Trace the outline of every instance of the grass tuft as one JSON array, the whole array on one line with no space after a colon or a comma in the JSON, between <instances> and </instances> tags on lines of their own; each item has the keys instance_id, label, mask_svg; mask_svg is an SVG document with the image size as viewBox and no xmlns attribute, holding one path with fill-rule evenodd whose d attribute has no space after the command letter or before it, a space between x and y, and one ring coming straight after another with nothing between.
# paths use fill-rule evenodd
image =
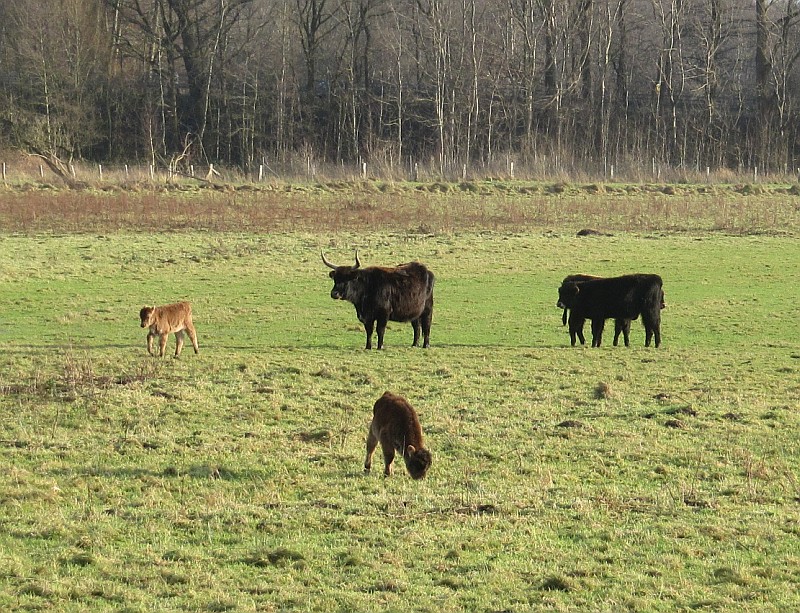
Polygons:
<instances>
[{"instance_id":1,"label":"grass tuft","mask_svg":"<svg viewBox=\"0 0 800 613\"><path fill-rule=\"evenodd\" d=\"M728 583L738 585L744 587L748 586L750 582L738 572L731 568L727 567L724 567L713 570L713 576L717 584L723 584Z\"/></svg>"},{"instance_id":2,"label":"grass tuft","mask_svg":"<svg viewBox=\"0 0 800 613\"><path fill-rule=\"evenodd\" d=\"M556 591L569 592L574 591L575 588L573 583L568 578L561 576L551 576L544 580L539 588L544 591Z\"/></svg>"},{"instance_id":3,"label":"grass tuft","mask_svg":"<svg viewBox=\"0 0 800 613\"><path fill-rule=\"evenodd\" d=\"M595 388L595 398L599 400L604 400L611 399L614 395L611 387L608 383L604 382L599 382Z\"/></svg>"},{"instance_id":4,"label":"grass tuft","mask_svg":"<svg viewBox=\"0 0 800 613\"><path fill-rule=\"evenodd\" d=\"M248 556L243 560L245 564L261 568L274 566L281 567L294 566L292 567L302 568L306 566L305 557L302 553L286 548L280 548L263 553L255 553Z\"/></svg>"}]
</instances>

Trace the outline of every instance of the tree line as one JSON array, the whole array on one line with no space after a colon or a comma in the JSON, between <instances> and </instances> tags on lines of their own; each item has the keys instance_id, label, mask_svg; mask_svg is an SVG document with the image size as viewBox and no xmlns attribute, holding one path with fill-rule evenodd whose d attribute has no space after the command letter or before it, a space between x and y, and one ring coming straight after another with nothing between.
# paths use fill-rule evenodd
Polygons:
<instances>
[{"instance_id":1,"label":"tree line","mask_svg":"<svg viewBox=\"0 0 800 613\"><path fill-rule=\"evenodd\" d=\"M0 145L36 152L53 160L140 161L151 163L214 162L250 169L266 160L284 160L296 156L335 163L363 163L395 169L419 160L446 176L469 166L490 168L501 160L516 159L520 168L541 159L557 160L562 168L608 169L608 165L656 161L678 167L793 169L800 164L800 5L797 0L50 0L0 0Z\"/></svg>"}]
</instances>

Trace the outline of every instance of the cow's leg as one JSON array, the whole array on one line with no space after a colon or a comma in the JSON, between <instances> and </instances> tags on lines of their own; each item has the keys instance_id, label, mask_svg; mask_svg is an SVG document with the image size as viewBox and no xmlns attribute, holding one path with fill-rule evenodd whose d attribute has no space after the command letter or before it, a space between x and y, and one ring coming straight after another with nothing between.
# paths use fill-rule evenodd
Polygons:
<instances>
[{"instance_id":1,"label":"cow's leg","mask_svg":"<svg viewBox=\"0 0 800 613\"><path fill-rule=\"evenodd\" d=\"M645 346L649 347L654 336L656 348L660 346L660 304L655 312L648 313L642 312L642 319L646 332Z\"/></svg>"},{"instance_id":2,"label":"cow's leg","mask_svg":"<svg viewBox=\"0 0 800 613\"><path fill-rule=\"evenodd\" d=\"M164 333L160 335L159 344L159 356L162 358L165 354L166 347L169 334L168 333Z\"/></svg>"},{"instance_id":3,"label":"cow's leg","mask_svg":"<svg viewBox=\"0 0 800 613\"><path fill-rule=\"evenodd\" d=\"M154 355L153 352L153 344L154 338L156 335L154 332L150 331L147 336L147 346L148 352L150 355Z\"/></svg>"},{"instance_id":4,"label":"cow's leg","mask_svg":"<svg viewBox=\"0 0 800 613\"><path fill-rule=\"evenodd\" d=\"M364 464L364 468L365 472L369 472L371 470L372 460L374 453L378 443L377 437L373 434L371 425L370 427L366 442L366 456Z\"/></svg>"},{"instance_id":5,"label":"cow's leg","mask_svg":"<svg viewBox=\"0 0 800 613\"><path fill-rule=\"evenodd\" d=\"M381 444L383 453L385 467L384 472L384 476L387 477L391 476L392 472L392 465L395 455L395 450L392 445L388 445L384 446L383 443Z\"/></svg>"},{"instance_id":6,"label":"cow's leg","mask_svg":"<svg viewBox=\"0 0 800 613\"><path fill-rule=\"evenodd\" d=\"M631 320L627 319L615 319L615 331L613 345L618 347L618 340L621 333L624 339L624 343L627 348L629 345L629 336L630 330Z\"/></svg>"},{"instance_id":7,"label":"cow's leg","mask_svg":"<svg viewBox=\"0 0 800 613\"><path fill-rule=\"evenodd\" d=\"M192 326L187 326L186 331L190 339L196 354L199 353L199 347L195 328Z\"/></svg>"},{"instance_id":8,"label":"cow's leg","mask_svg":"<svg viewBox=\"0 0 800 613\"><path fill-rule=\"evenodd\" d=\"M180 356L184 342L184 330L179 330L175 332L176 342L176 348L174 357L177 358Z\"/></svg>"},{"instance_id":9,"label":"cow's leg","mask_svg":"<svg viewBox=\"0 0 800 613\"><path fill-rule=\"evenodd\" d=\"M374 328L374 320L368 320L364 322L364 326L366 335L366 343L365 350L371 350L372 346L371 340Z\"/></svg>"},{"instance_id":10,"label":"cow's leg","mask_svg":"<svg viewBox=\"0 0 800 613\"><path fill-rule=\"evenodd\" d=\"M600 347L601 345L602 335L604 327L605 321L604 319L592 319L592 347Z\"/></svg>"},{"instance_id":11,"label":"cow's leg","mask_svg":"<svg viewBox=\"0 0 800 613\"><path fill-rule=\"evenodd\" d=\"M429 348L430 344L430 336L432 321L433 302L431 300L423 312L420 318L420 322L423 336L423 348Z\"/></svg>"},{"instance_id":12,"label":"cow's leg","mask_svg":"<svg viewBox=\"0 0 800 613\"><path fill-rule=\"evenodd\" d=\"M383 348L383 342L385 330L389 319L384 316L380 316L377 320L376 330L378 342L377 347L379 350Z\"/></svg>"},{"instance_id":13,"label":"cow's leg","mask_svg":"<svg viewBox=\"0 0 800 613\"><path fill-rule=\"evenodd\" d=\"M413 333L414 333L412 346L415 347L419 345L420 327L420 318L410 320L413 328Z\"/></svg>"},{"instance_id":14,"label":"cow's leg","mask_svg":"<svg viewBox=\"0 0 800 613\"><path fill-rule=\"evenodd\" d=\"M646 335L645 346L649 348L652 339L656 348L660 347L660 323L651 323L650 325L646 325Z\"/></svg>"},{"instance_id":15,"label":"cow's leg","mask_svg":"<svg viewBox=\"0 0 800 613\"><path fill-rule=\"evenodd\" d=\"M583 346L585 343L585 338L583 332L584 318L576 316L570 311L569 324L569 328L571 344L572 346L576 346L576 338Z\"/></svg>"}]
</instances>

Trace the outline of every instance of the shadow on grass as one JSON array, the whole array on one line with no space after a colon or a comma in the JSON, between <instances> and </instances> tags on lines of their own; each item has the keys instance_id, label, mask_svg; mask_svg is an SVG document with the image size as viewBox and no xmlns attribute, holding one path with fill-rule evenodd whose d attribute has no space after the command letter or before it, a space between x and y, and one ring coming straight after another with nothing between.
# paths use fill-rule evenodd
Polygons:
<instances>
[{"instance_id":1,"label":"shadow on grass","mask_svg":"<svg viewBox=\"0 0 800 613\"><path fill-rule=\"evenodd\" d=\"M235 481L261 480L268 478L266 474L230 470L222 465L202 464L197 464L184 468L179 468L170 465L161 470L132 467L117 467L111 468L89 467L77 467L71 470L65 469L60 469L49 471L51 475L66 477L98 477L122 479L137 479L146 477L169 478L190 477L196 479L205 479Z\"/></svg>"}]
</instances>

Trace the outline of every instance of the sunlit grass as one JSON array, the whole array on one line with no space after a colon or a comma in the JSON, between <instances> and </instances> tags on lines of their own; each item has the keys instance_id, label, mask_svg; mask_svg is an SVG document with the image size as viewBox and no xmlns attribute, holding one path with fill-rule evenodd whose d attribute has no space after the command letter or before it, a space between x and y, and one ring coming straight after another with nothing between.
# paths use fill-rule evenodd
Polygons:
<instances>
[{"instance_id":1,"label":"sunlit grass","mask_svg":"<svg viewBox=\"0 0 800 613\"><path fill-rule=\"evenodd\" d=\"M790 289L800 285L800 247L794 236L648 233L584 239L546 228L528 232L328 233L305 230L291 233L203 232L3 235L0 239L0 457L6 469L0 478L0 608L9 610L244 611L276 610L555 611L793 610L799 606L798 413L800 398L800 330ZM364 265L421 259L438 275L430 350L411 348L411 326L391 323L384 351L363 352L363 332L351 305L329 299L330 282L318 254L322 247L333 261L348 261L357 247ZM661 273L667 297L661 349L644 349L642 324L634 322L631 347L573 348L555 305L557 284L569 272L611 274L635 271ZM371 405L386 388L405 395L417 409L435 462L426 480L414 483L401 468L389 479L361 472ZM201 353L185 352L180 360L149 358L137 315L141 305L191 299Z\"/></svg>"}]
</instances>

